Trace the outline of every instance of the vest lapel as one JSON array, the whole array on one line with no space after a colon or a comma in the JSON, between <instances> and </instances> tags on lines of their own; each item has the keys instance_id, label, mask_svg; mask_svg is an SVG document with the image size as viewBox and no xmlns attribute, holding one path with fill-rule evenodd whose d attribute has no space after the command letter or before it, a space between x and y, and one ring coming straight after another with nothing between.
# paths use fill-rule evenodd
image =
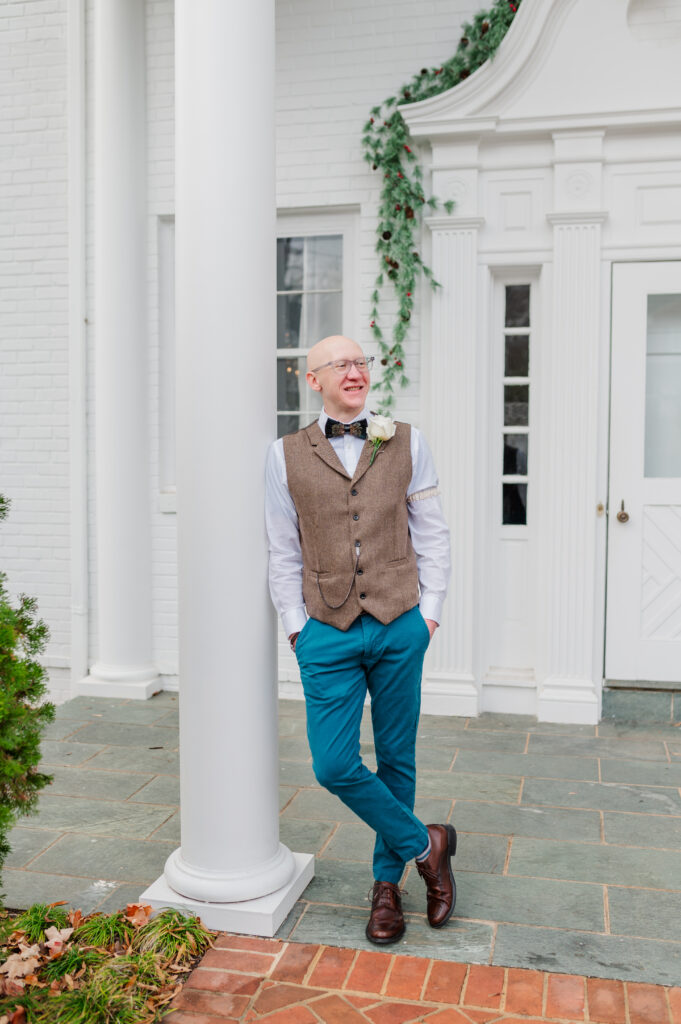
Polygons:
<instances>
[{"instance_id":1,"label":"vest lapel","mask_svg":"<svg viewBox=\"0 0 681 1024\"><path fill-rule=\"evenodd\" d=\"M366 440L363 448L354 474L351 481L354 485L366 472L371 464L371 457L374 449L372 441ZM380 447L375 457L378 458L382 452L383 446Z\"/></svg>"},{"instance_id":2,"label":"vest lapel","mask_svg":"<svg viewBox=\"0 0 681 1024\"><path fill-rule=\"evenodd\" d=\"M350 479L349 475L340 460L329 441L321 430L317 421L306 428L306 433L313 449L318 456L331 468L347 478ZM364 450L359 461L364 457Z\"/></svg>"}]
</instances>

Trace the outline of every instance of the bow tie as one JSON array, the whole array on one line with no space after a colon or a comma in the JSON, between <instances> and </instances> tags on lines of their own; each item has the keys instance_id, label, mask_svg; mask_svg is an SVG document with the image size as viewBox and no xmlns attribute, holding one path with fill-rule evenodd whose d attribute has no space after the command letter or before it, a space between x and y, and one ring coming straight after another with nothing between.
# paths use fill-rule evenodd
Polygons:
<instances>
[{"instance_id":1,"label":"bow tie","mask_svg":"<svg viewBox=\"0 0 681 1024\"><path fill-rule=\"evenodd\" d=\"M327 417L325 428L325 434L327 438L342 437L345 433L364 440L367 438L367 419L362 419L349 424L345 424Z\"/></svg>"}]
</instances>

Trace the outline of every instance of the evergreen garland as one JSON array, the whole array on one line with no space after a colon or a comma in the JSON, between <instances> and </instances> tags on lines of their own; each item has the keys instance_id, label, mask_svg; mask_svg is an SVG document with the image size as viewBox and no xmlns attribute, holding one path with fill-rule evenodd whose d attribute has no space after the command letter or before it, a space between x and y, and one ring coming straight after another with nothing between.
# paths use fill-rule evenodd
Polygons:
<instances>
[{"instance_id":1,"label":"evergreen garland","mask_svg":"<svg viewBox=\"0 0 681 1024\"><path fill-rule=\"evenodd\" d=\"M496 0L489 10L479 12L470 24L464 24L462 36L454 56L437 68L423 68L398 93L372 109L363 130L364 159L383 176L376 245L379 262L379 270L372 295L371 328L373 336L379 345L383 379L373 385L384 393L378 408L387 413L394 405L394 385L407 386L404 346L414 305L414 290L421 272L434 290L440 286L418 252L414 236L425 206L435 211L441 204L448 214L455 208L452 200L441 203L433 196L426 198L421 165L412 148L408 127L397 107L430 98L451 88L468 77L495 54L522 1ZM397 302L397 318L393 326L391 342L385 339L379 321L380 294L387 281L392 285Z\"/></svg>"},{"instance_id":2,"label":"evergreen garland","mask_svg":"<svg viewBox=\"0 0 681 1024\"><path fill-rule=\"evenodd\" d=\"M48 635L47 625L35 616L36 600L21 594L15 604L10 601L4 573L0 573L0 869L9 850L7 835L17 816L31 813L35 808L39 791L51 781L51 777L39 771L41 734L44 726L54 718L54 705L43 702L47 692L47 670L34 659L44 650ZM8 501L0 495L0 521L6 518L9 506Z\"/></svg>"}]
</instances>

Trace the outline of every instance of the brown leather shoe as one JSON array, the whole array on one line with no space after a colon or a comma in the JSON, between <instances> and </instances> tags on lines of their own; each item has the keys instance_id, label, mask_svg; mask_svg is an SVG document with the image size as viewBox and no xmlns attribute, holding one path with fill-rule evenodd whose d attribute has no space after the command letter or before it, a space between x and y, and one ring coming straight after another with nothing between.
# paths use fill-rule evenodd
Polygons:
<instances>
[{"instance_id":1,"label":"brown leather shoe","mask_svg":"<svg viewBox=\"0 0 681 1024\"><path fill-rule=\"evenodd\" d=\"M440 928L448 921L453 911L456 899L456 887L451 865L451 857L455 855L457 840L454 826L436 824L427 826L431 845L431 853L424 861L416 862L417 871L425 881L427 889L427 914L430 927Z\"/></svg>"},{"instance_id":2,"label":"brown leather shoe","mask_svg":"<svg viewBox=\"0 0 681 1024\"><path fill-rule=\"evenodd\" d=\"M401 903L400 891L398 886L392 883L381 881L375 881L372 896L372 906L371 915L366 928L366 937L375 944L384 945L396 942L404 934L405 926Z\"/></svg>"}]
</instances>

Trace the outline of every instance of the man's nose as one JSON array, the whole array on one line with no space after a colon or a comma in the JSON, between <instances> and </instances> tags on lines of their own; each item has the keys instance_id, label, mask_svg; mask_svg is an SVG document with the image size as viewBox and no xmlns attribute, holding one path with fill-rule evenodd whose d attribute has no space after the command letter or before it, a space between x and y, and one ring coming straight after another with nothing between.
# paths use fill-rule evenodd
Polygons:
<instances>
[{"instance_id":1,"label":"man's nose","mask_svg":"<svg viewBox=\"0 0 681 1024\"><path fill-rule=\"evenodd\" d=\"M360 378L361 380L362 374L358 369L354 362L349 364L350 365L346 374L346 377L351 377L354 379Z\"/></svg>"}]
</instances>

